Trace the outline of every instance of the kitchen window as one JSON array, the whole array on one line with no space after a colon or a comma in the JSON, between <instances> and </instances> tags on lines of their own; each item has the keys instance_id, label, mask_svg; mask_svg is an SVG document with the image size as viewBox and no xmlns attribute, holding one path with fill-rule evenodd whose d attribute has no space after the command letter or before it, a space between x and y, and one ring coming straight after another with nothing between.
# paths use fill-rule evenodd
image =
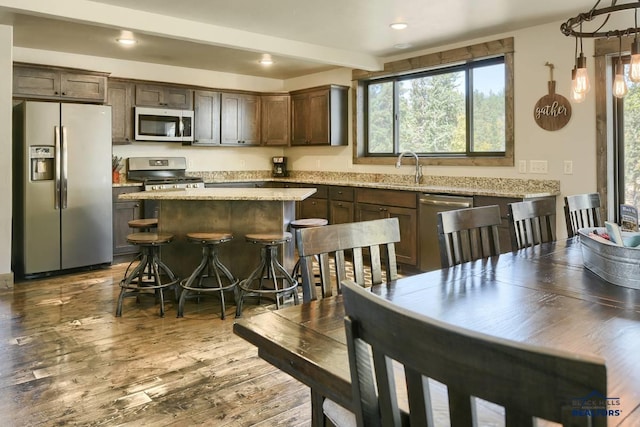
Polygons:
<instances>
[{"instance_id":1,"label":"kitchen window","mask_svg":"<svg viewBox=\"0 0 640 427\"><path fill-rule=\"evenodd\" d=\"M385 72L373 73L354 71L357 113L355 141L356 163L384 164L391 163L399 153L410 150L417 153L425 164L500 166L513 166L513 39L510 38L385 64Z\"/></svg>"}]
</instances>

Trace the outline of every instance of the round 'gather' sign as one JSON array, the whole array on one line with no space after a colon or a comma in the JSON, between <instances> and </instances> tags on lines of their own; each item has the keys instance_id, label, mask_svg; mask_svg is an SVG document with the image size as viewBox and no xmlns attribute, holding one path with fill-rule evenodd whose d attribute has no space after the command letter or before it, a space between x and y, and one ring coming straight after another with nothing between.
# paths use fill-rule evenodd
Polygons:
<instances>
[{"instance_id":1,"label":"round 'gather' sign","mask_svg":"<svg viewBox=\"0 0 640 427\"><path fill-rule=\"evenodd\" d=\"M570 120L572 111L570 101L563 96L555 93L555 82L553 79L553 64L548 63L544 64L550 67L551 80L548 83L548 94L540 98L536 104L534 110L534 121L542 128L549 131L554 131L563 128Z\"/></svg>"}]
</instances>

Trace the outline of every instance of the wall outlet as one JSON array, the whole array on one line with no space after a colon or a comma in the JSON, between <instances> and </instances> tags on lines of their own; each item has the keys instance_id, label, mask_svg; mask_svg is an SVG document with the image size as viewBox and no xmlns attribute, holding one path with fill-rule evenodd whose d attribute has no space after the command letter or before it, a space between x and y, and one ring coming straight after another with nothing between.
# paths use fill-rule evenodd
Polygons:
<instances>
[{"instance_id":1,"label":"wall outlet","mask_svg":"<svg viewBox=\"0 0 640 427\"><path fill-rule=\"evenodd\" d=\"M547 174L548 172L548 162L545 160L530 160L529 167L529 173L543 174Z\"/></svg>"},{"instance_id":2,"label":"wall outlet","mask_svg":"<svg viewBox=\"0 0 640 427\"><path fill-rule=\"evenodd\" d=\"M518 164L518 172L521 173L526 173L527 171L527 164L526 160L520 160Z\"/></svg>"},{"instance_id":3,"label":"wall outlet","mask_svg":"<svg viewBox=\"0 0 640 427\"><path fill-rule=\"evenodd\" d=\"M563 163L563 170L564 174L573 174L573 162L569 160L565 160Z\"/></svg>"}]
</instances>

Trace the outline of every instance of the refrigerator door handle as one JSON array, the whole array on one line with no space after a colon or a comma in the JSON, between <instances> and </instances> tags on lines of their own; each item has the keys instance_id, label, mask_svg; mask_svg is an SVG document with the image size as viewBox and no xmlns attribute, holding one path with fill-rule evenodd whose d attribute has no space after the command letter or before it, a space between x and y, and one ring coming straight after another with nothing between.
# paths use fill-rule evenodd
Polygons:
<instances>
[{"instance_id":1,"label":"refrigerator door handle","mask_svg":"<svg viewBox=\"0 0 640 427\"><path fill-rule=\"evenodd\" d=\"M55 126L54 129L55 134L54 135L55 164L55 182L54 205L54 209L56 210L60 209L60 205L61 173L61 149L60 134L60 130L59 126Z\"/></svg>"},{"instance_id":2,"label":"refrigerator door handle","mask_svg":"<svg viewBox=\"0 0 640 427\"><path fill-rule=\"evenodd\" d=\"M62 164L61 191L61 208L66 209L68 204L67 203L68 177L68 149L67 128L64 126L62 126L62 160L61 158Z\"/></svg>"}]
</instances>

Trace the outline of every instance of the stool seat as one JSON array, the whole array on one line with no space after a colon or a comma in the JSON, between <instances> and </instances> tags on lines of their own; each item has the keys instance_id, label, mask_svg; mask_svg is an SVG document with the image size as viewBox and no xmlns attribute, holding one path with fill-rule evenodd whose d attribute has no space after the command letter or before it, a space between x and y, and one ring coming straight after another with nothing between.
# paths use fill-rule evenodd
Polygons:
<instances>
[{"instance_id":1,"label":"stool seat","mask_svg":"<svg viewBox=\"0 0 640 427\"><path fill-rule=\"evenodd\" d=\"M211 244L222 243L233 239L232 233L224 232L192 232L186 234L187 239L193 242L196 242L204 244L210 243Z\"/></svg>"},{"instance_id":2,"label":"stool seat","mask_svg":"<svg viewBox=\"0 0 640 427\"><path fill-rule=\"evenodd\" d=\"M128 226L131 228L141 228L145 229L157 227L158 225L158 219L156 218L143 218L141 219L136 219L128 221Z\"/></svg>"},{"instance_id":3,"label":"stool seat","mask_svg":"<svg viewBox=\"0 0 640 427\"><path fill-rule=\"evenodd\" d=\"M290 227L295 229L304 228L308 228L328 225L328 220L323 218L305 218L301 219L294 220L290 222Z\"/></svg>"},{"instance_id":4,"label":"stool seat","mask_svg":"<svg viewBox=\"0 0 640 427\"><path fill-rule=\"evenodd\" d=\"M152 245L165 244L171 242L174 236L171 234L165 233L143 232L138 233L134 233L127 236L127 241L130 243L140 245Z\"/></svg>"},{"instance_id":5,"label":"stool seat","mask_svg":"<svg viewBox=\"0 0 640 427\"><path fill-rule=\"evenodd\" d=\"M288 242L292 240L292 234L289 232L278 232L274 233L264 233L246 234L245 237L246 241L253 243L260 244L278 244Z\"/></svg>"}]
</instances>

